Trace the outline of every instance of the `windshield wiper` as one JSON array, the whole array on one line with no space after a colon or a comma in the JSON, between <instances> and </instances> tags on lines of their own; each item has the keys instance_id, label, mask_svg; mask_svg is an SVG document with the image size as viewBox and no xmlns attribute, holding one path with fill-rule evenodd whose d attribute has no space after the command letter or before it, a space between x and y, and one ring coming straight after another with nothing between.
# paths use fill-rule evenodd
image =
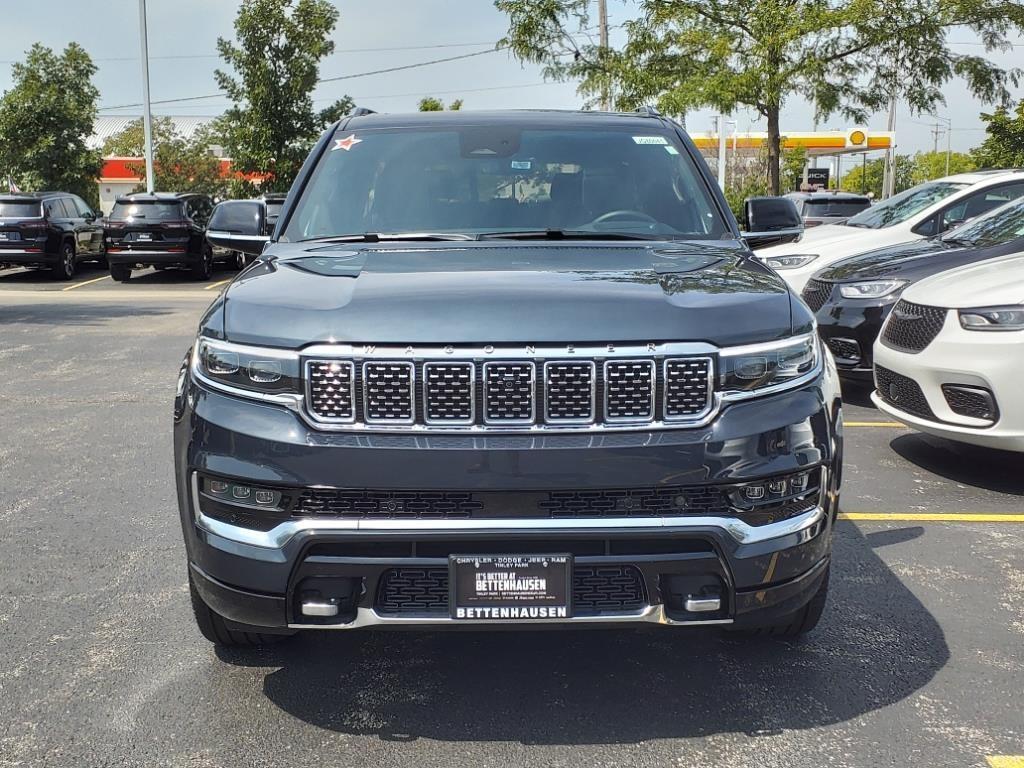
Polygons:
<instances>
[{"instance_id":1,"label":"windshield wiper","mask_svg":"<svg viewBox=\"0 0 1024 768\"><path fill-rule=\"evenodd\" d=\"M976 241L967 238L959 237L944 237L940 239L945 243L969 247L973 247L977 244Z\"/></svg>"},{"instance_id":2,"label":"windshield wiper","mask_svg":"<svg viewBox=\"0 0 1024 768\"><path fill-rule=\"evenodd\" d=\"M477 235L477 239L482 240L504 239L525 240L658 240L672 239L666 236L613 231L571 230L549 228L542 230L514 230L510 231L482 233Z\"/></svg>"},{"instance_id":3,"label":"windshield wiper","mask_svg":"<svg viewBox=\"0 0 1024 768\"><path fill-rule=\"evenodd\" d=\"M304 239L297 241L303 243L325 243L364 242L368 243L400 241L465 241L474 240L472 236L459 233L435 233L425 232L391 233L367 232L336 235Z\"/></svg>"}]
</instances>

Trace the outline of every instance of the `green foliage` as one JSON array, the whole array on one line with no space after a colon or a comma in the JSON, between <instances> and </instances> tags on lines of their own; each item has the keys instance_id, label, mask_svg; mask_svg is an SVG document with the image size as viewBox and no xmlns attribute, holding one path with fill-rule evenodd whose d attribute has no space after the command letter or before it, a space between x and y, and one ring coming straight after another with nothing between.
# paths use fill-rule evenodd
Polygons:
<instances>
[{"instance_id":1,"label":"green foliage","mask_svg":"<svg viewBox=\"0 0 1024 768\"><path fill-rule=\"evenodd\" d=\"M863 163L859 162L842 177L840 189L847 192L872 194L876 200L882 198L882 187L884 171L884 159L880 158ZM895 192L900 192L913 186L912 175L914 171L914 159L907 155L895 155Z\"/></svg>"},{"instance_id":2,"label":"green foliage","mask_svg":"<svg viewBox=\"0 0 1024 768\"><path fill-rule=\"evenodd\" d=\"M13 87L0 98L0 179L10 174L20 188L28 190L54 189L78 194L94 208L99 208L97 180L102 166L100 152L87 148L86 141L92 132L97 111L98 90L91 82L97 69L84 49L71 42L60 55L37 43L29 49L24 62L14 64L12 68Z\"/></svg>"},{"instance_id":3,"label":"green foliage","mask_svg":"<svg viewBox=\"0 0 1024 768\"><path fill-rule=\"evenodd\" d=\"M979 168L1007 168L1024 167L1024 100L1022 100L1011 115L1008 109L1001 107L991 114L982 114L981 118L986 124L986 137L982 144L972 151L973 160Z\"/></svg>"},{"instance_id":4,"label":"green foliage","mask_svg":"<svg viewBox=\"0 0 1024 768\"><path fill-rule=\"evenodd\" d=\"M914 155L910 181L911 186L948 175L975 170L977 166L974 159L970 154L952 151L949 155L948 170L947 174L947 154L944 150L937 152L919 152Z\"/></svg>"},{"instance_id":5,"label":"green foliage","mask_svg":"<svg viewBox=\"0 0 1024 768\"><path fill-rule=\"evenodd\" d=\"M175 130L172 120L166 117L155 117L152 122L154 157L154 188L159 191L180 192L188 191L205 193L215 196L224 196L228 187L228 179L221 177L220 161L210 153L209 147L216 142L209 129L200 129L188 140ZM108 138L103 147L103 154L126 157L142 157L144 153L144 127L141 117L127 126L120 132ZM145 162L132 164L132 170L145 180ZM144 180L136 191L144 191L146 187Z\"/></svg>"},{"instance_id":6,"label":"green foliage","mask_svg":"<svg viewBox=\"0 0 1024 768\"><path fill-rule=\"evenodd\" d=\"M611 85L617 108L630 109L655 101L669 115L707 106L728 113L742 106L756 111L767 120L769 173L773 191L780 191L780 112L787 99L799 96L811 101L822 119L836 112L851 120L862 121L896 95L914 111L932 111L943 102L943 85L954 76L964 79L971 93L988 102L1005 101L1018 81L1018 70L1003 70L981 56L953 51L945 41L950 30L970 29L985 43L983 51L1009 50L1009 39L1024 26L1024 5L1017 0L669 0L638 0L639 16L625 24L627 41L622 51L603 50L593 36L589 2L585 0L495 0L496 7L509 15L509 30L502 44L523 60L542 64L549 78L579 80L579 92L592 103Z\"/></svg>"},{"instance_id":7,"label":"green foliage","mask_svg":"<svg viewBox=\"0 0 1024 768\"><path fill-rule=\"evenodd\" d=\"M453 100L446 108L442 100L435 97L424 97L419 101L418 108L420 112L437 111L457 111L461 109L464 102L460 99Z\"/></svg>"},{"instance_id":8,"label":"green foliage","mask_svg":"<svg viewBox=\"0 0 1024 768\"><path fill-rule=\"evenodd\" d=\"M764 196L771 194L768 185L766 178L750 178L739 185L734 185L725 190L725 195L729 206L737 220L743 222L744 202L748 197Z\"/></svg>"},{"instance_id":9,"label":"green foliage","mask_svg":"<svg viewBox=\"0 0 1024 768\"><path fill-rule=\"evenodd\" d=\"M232 158L236 169L245 173L266 175L263 191L286 191L319 134L331 123L350 111L353 105L349 97L343 97L322 111L314 112L311 94L318 80L320 61L335 50L331 35L338 18L338 12L328 0L243 0L235 21L237 44L220 37L217 44L219 53L235 75L218 69L215 74L218 84L235 104L219 121L215 129ZM251 192L251 184L235 183L236 191Z\"/></svg>"},{"instance_id":10,"label":"green foliage","mask_svg":"<svg viewBox=\"0 0 1024 768\"><path fill-rule=\"evenodd\" d=\"M807 162L807 151L805 147L801 146L790 150L783 149L782 154L782 160L781 183L784 185L791 185L797 180L802 178L804 168Z\"/></svg>"}]
</instances>

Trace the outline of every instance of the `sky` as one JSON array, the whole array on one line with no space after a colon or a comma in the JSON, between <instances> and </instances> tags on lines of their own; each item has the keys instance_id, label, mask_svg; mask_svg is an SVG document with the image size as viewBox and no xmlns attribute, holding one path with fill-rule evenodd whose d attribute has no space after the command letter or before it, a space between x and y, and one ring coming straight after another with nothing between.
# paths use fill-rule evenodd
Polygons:
<instances>
[{"instance_id":1,"label":"sky","mask_svg":"<svg viewBox=\"0 0 1024 768\"><path fill-rule=\"evenodd\" d=\"M333 0L341 15L334 33L336 52L322 62L320 77L348 76L490 49L507 29L506 17L488 0ZM104 0L98 3L63 0L34 3L21 0L0 0L0 92L11 86L10 66L35 40L58 50L75 40L97 61L101 108L140 102L142 90L139 60L138 0ZM347 93L359 104L391 112L414 110L420 97L427 95L464 100L464 109L538 108L578 108L582 103L572 83L545 82L539 67L521 64L504 51L407 70L358 77L319 86L313 96L320 107ZM220 63L215 47L218 36L232 37L238 0L148 0L151 96L154 101L217 93L213 72ZM973 99L962 82L952 81L946 88L947 105L936 114L952 120L952 150L966 151L985 137L978 114L987 107ZM898 152L932 149L934 117L910 114L904 107L897 114ZM217 115L228 105L223 96L181 104L154 106L154 114ZM795 98L784 105L782 132L813 129L813 111L807 103ZM635 4L621 0L609 0L612 45L624 34L616 27L635 12ZM687 129L696 132L712 130L712 110L700 110L687 115ZM950 36L958 51L982 53L977 38L965 29ZM1024 36L1013 52L991 55L1003 67L1019 66L1024 60ZM753 113L740 112L732 116L741 131L766 129ZM852 126L836 115L818 128L846 130ZM885 114L876 114L865 124L872 130L885 130ZM100 114L139 114L138 107L118 110L103 109ZM1024 87L1016 89L1015 98L1024 97ZM946 136L941 136L938 147L945 149Z\"/></svg>"}]
</instances>

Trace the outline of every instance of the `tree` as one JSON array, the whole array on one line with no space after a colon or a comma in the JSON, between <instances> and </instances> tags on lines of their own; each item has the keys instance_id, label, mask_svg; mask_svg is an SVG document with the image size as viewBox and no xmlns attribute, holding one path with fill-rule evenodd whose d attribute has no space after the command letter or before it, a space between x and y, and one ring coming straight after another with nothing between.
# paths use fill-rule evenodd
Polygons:
<instances>
[{"instance_id":1,"label":"tree","mask_svg":"<svg viewBox=\"0 0 1024 768\"><path fill-rule=\"evenodd\" d=\"M726 113L743 106L757 111L767 122L770 187L776 195L780 191L780 116L787 99L799 96L811 101L821 119L836 113L861 122L896 96L917 112L933 111L943 100L942 87L951 77L962 77L974 95L991 103L1009 98L1008 86L1018 83L1018 70L1005 71L980 56L956 53L945 41L948 30L969 28L983 40L985 51L1010 49L1009 35L1024 27L1024 5L1017 0L677 0L639 0L640 15L625 24L627 41L620 52L601 47L592 37L589 0L496 0L496 6L509 15L509 31L502 43L523 61L541 63L548 77L579 80L579 92L591 101L611 87L617 108L630 109L655 101L668 114L679 114L696 107L712 107Z\"/></svg>"},{"instance_id":2,"label":"tree","mask_svg":"<svg viewBox=\"0 0 1024 768\"><path fill-rule=\"evenodd\" d=\"M1024 167L1024 99L1015 108L1012 115L1006 107L1001 107L993 113L981 115L981 119L986 123L986 137L982 144L972 151L972 158L979 168L1005 168Z\"/></svg>"},{"instance_id":3,"label":"tree","mask_svg":"<svg viewBox=\"0 0 1024 768\"><path fill-rule=\"evenodd\" d=\"M423 97L418 104L418 108L420 112L438 111L445 111L446 108L443 101L435 97ZM463 102L460 98L451 102L447 108L449 111L457 111L461 109Z\"/></svg>"},{"instance_id":4,"label":"tree","mask_svg":"<svg viewBox=\"0 0 1024 768\"><path fill-rule=\"evenodd\" d=\"M944 150L936 152L919 152L914 155L910 181L914 185L949 175L974 170L977 166L973 158L970 154L958 152L950 152L948 158L948 173L947 169L947 154Z\"/></svg>"},{"instance_id":5,"label":"tree","mask_svg":"<svg viewBox=\"0 0 1024 768\"><path fill-rule=\"evenodd\" d=\"M884 159L880 158L864 162L860 162L843 175L840 186L845 191L857 193L872 194L875 199L881 199L884 170ZM902 192L915 184L911 181L914 168L914 160L908 155L896 155L894 164L895 170L895 192Z\"/></svg>"},{"instance_id":6,"label":"tree","mask_svg":"<svg viewBox=\"0 0 1024 768\"><path fill-rule=\"evenodd\" d=\"M70 43L60 55L37 43L29 49L24 62L14 64L12 68L13 87L0 98L0 178L10 175L19 187L25 189L52 189L76 193L94 208L99 208L97 181L102 167L100 152L88 148L85 141L92 134L97 110L98 89L91 83L96 68L88 54L76 43Z\"/></svg>"},{"instance_id":7,"label":"tree","mask_svg":"<svg viewBox=\"0 0 1024 768\"><path fill-rule=\"evenodd\" d=\"M311 94L318 81L320 61L335 50L331 36L339 14L329 0L243 0L235 21L237 44L220 37L217 44L219 53L234 74L217 69L215 79L234 104L217 123L216 130L231 156L236 169L244 173L265 175L264 190L287 191L312 145L327 126L351 110L353 104L349 96L342 97L322 111L314 112Z\"/></svg>"},{"instance_id":8,"label":"tree","mask_svg":"<svg viewBox=\"0 0 1024 768\"><path fill-rule=\"evenodd\" d=\"M209 147L216 142L209 129L199 129L188 139L177 132L172 119L165 117L155 117L152 123L152 133L154 160L154 188L158 190L200 192L216 196L224 195L229 181L222 175L220 160L211 154ZM144 126L141 118L127 125L123 130L107 139L102 150L106 156L142 157L144 153ZM136 191L145 190L145 165L143 161L132 165L133 170L144 180Z\"/></svg>"}]
</instances>

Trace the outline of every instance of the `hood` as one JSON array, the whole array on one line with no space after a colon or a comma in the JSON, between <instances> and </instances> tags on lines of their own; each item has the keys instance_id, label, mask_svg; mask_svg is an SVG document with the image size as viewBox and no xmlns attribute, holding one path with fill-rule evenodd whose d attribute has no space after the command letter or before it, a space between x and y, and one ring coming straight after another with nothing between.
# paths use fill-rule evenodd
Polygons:
<instances>
[{"instance_id":1,"label":"hood","mask_svg":"<svg viewBox=\"0 0 1024 768\"><path fill-rule=\"evenodd\" d=\"M952 308L964 308L1019 304L1024 303L1024 253L1018 253L941 273L920 281L906 289L902 295L905 300L925 305Z\"/></svg>"},{"instance_id":2,"label":"hood","mask_svg":"<svg viewBox=\"0 0 1024 768\"><path fill-rule=\"evenodd\" d=\"M228 340L293 348L316 342L411 344L642 342L678 340L706 341L720 345L750 343L784 337L792 333L791 297L783 281L740 249L719 243L606 244L505 243L479 242L319 245L274 243L257 264L242 273L223 294L219 311Z\"/></svg>"},{"instance_id":3,"label":"hood","mask_svg":"<svg viewBox=\"0 0 1024 768\"><path fill-rule=\"evenodd\" d=\"M895 276L904 271L914 269L923 260L930 259L944 253L964 249L939 239L927 239L902 243L884 247L842 259L817 272L813 277L834 282L845 282Z\"/></svg>"}]
</instances>

